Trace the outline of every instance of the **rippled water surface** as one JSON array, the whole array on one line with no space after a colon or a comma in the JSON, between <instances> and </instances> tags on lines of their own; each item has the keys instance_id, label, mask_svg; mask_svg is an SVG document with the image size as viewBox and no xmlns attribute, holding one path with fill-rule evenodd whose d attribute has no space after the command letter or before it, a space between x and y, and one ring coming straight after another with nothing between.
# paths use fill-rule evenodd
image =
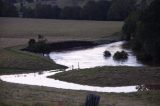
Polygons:
<instances>
[{"instance_id":1,"label":"rippled water surface","mask_svg":"<svg viewBox=\"0 0 160 106\"><path fill-rule=\"evenodd\" d=\"M69 67L66 71L70 69L77 68L79 68L78 67L82 69L85 68L89 68L99 66L143 66L142 64L137 61L135 56L134 56L132 52L133 51L125 50L120 46L124 43L122 42L115 42L117 43L107 44L103 45L88 49L82 50L76 50L61 52L53 52L49 54L50 58L53 59L56 63L64 65ZM71 83L66 82L48 78L46 77L58 73L62 71L53 70L49 70L51 71L45 71L42 73L38 73L20 74L8 75L4 75L0 76L0 78L4 81L15 83L43 86L59 88L65 89L80 90L94 91L103 92L117 92L115 93L124 92L135 92L137 91L136 86L138 85L132 86L112 87L103 87L93 86L83 85ZM114 61L112 57L115 52L118 51L122 51L122 50L126 51L129 55L128 60L121 62ZM107 50L111 52L112 56L108 58L103 57L103 53L106 49Z\"/></svg>"}]
</instances>

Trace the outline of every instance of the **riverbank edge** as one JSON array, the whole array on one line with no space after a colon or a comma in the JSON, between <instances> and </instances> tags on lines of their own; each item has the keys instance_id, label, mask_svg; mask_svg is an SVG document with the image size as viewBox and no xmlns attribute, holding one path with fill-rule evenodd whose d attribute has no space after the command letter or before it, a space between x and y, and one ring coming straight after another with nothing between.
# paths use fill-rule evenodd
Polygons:
<instances>
[{"instance_id":1,"label":"riverbank edge","mask_svg":"<svg viewBox=\"0 0 160 106\"><path fill-rule=\"evenodd\" d=\"M42 61L41 67L35 69L35 67L34 66L39 64L29 65L26 63L25 66L26 64L27 68L21 68L21 66L15 67L1 67L0 65L0 75L16 74L29 73L36 72L40 72L46 70L64 69L65 69L68 67L63 65L57 64L52 60L48 57L43 56L40 54L30 53L32 52L21 51L20 49L24 47L24 45L19 45L21 46L10 47L2 49L2 51L3 51L16 54L17 56L20 55L26 56L29 57L33 57L34 59L37 58ZM27 60L23 60L25 64L25 62ZM0 60L1 61L3 62L3 60ZM9 59L11 58L6 58ZM20 60L15 60L18 61ZM15 64L17 63L12 63ZM44 63L46 64L43 64ZM49 66L51 67L48 67Z\"/></svg>"},{"instance_id":2,"label":"riverbank edge","mask_svg":"<svg viewBox=\"0 0 160 106\"><path fill-rule=\"evenodd\" d=\"M47 42L39 41L41 42L36 42L33 44L21 49L22 51L26 51L34 53L36 53L49 54L49 53L54 51L59 52L73 50L78 50L90 48L95 47L99 45L107 44L123 40L121 38L122 34L121 32L117 32L115 33L110 36L105 37L97 39L98 40L71 40L67 41L51 42Z\"/></svg>"}]
</instances>

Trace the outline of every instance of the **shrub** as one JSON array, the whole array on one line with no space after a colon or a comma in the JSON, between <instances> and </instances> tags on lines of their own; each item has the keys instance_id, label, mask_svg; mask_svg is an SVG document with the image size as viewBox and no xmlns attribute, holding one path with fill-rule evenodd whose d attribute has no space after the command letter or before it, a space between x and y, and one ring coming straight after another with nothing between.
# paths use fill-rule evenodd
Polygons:
<instances>
[{"instance_id":1,"label":"shrub","mask_svg":"<svg viewBox=\"0 0 160 106\"><path fill-rule=\"evenodd\" d=\"M36 43L35 39L30 39L28 42L28 46L32 46Z\"/></svg>"},{"instance_id":2,"label":"shrub","mask_svg":"<svg viewBox=\"0 0 160 106\"><path fill-rule=\"evenodd\" d=\"M104 50L104 56L106 57L110 57L111 55L111 53L110 52L106 50L105 52Z\"/></svg>"},{"instance_id":3,"label":"shrub","mask_svg":"<svg viewBox=\"0 0 160 106\"><path fill-rule=\"evenodd\" d=\"M38 39L37 43L35 39L30 39L28 42L28 47L23 50L26 50L31 52L40 53L49 53L51 49L49 44L46 43L46 41L48 40L44 39L43 35L38 35Z\"/></svg>"},{"instance_id":4,"label":"shrub","mask_svg":"<svg viewBox=\"0 0 160 106\"><path fill-rule=\"evenodd\" d=\"M128 56L127 52L123 51L120 52L118 51L114 54L113 59L116 60L124 60L128 58Z\"/></svg>"}]
</instances>

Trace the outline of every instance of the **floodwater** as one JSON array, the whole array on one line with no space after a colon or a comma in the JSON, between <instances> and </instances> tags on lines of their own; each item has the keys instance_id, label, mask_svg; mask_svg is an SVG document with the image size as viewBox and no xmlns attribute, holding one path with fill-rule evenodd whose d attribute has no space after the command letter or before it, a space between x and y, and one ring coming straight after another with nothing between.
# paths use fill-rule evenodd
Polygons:
<instances>
[{"instance_id":1,"label":"floodwater","mask_svg":"<svg viewBox=\"0 0 160 106\"><path fill-rule=\"evenodd\" d=\"M122 42L119 42L108 44L103 45L92 48L80 50L75 50L59 52L53 52L49 54L49 57L55 61L56 63L64 65L70 67L64 71L67 71L71 69L81 68L79 69L90 68L100 66L131 66L135 67L139 66L143 66L143 64L139 63L136 58L132 52L133 51L123 49L121 46L124 42L120 41ZM105 87L93 86L83 85L61 81L53 79L47 78L47 76L54 75L54 74L62 72L61 70L52 70L48 71L45 71L41 73L34 73L24 74L4 75L0 76L0 79L4 81L15 83L31 85L43 86L50 87L65 89L78 90L83 90L99 92L113 92L118 93L122 92L126 93L131 92L136 92L137 90L137 88L135 88L139 85L130 86L112 87ZM113 58L113 54L117 51L121 51L123 50L127 52L129 56L127 60L125 61L115 61ZM108 58L103 57L103 53L106 49L107 50L111 52L112 56Z\"/></svg>"},{"instance_id":2,"label":"floodwater","mask_svg":"<svg viewBox=\"0 0 160 106\"><path fill-rule=\"evenodd\" d=\"M121 46L124 42L121 41L119 42L108 44L102 45L97 47L83 50L70 51L64 52L53 52L49 54L50 58L54 60L56 63L64 65L69 67L70 68L78 68L78 66L83 69L84 68L90 68L100 66L143 66L142 64L137 61L136 57L132 52L131 50L126 50L121 47ZM128 54L129 55L127 60L125 61L115 61L113 58L114 53L118 51L122 51L122 50L126 51ZM112 56L107 58L104 57L103 54L105 50L106 50L110 51Z\"/></svg>"}]
</instances>

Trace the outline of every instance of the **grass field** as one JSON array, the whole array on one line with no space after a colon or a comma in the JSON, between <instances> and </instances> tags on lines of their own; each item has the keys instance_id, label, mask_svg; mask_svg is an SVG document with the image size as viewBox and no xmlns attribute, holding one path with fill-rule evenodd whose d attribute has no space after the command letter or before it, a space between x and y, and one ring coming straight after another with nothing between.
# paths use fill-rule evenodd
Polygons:
<instances>
[{"instance_id":1,"label":"grass field","mask_svg":"<svg viewBox=\"0 0 160 106\"><path fill-rule=\"evenodd\" d=\"M122 93L118 94L110 93L104 93L92 92L82 91L64 90L60 89L43 87L31 86L25 85L13 84L2 82L0 82L0 106L82 106L84 105L87 94L89 94L93 93L97 95L101 96L100 105L98 106L159 106L160 104L159 99L160 101L160 93L159 91L145 92L132 93L126 94Z\"/></svg>"},{"instance_id":2,"label":"grass field","mask_svg":"<svg viewBox=\"0 0 160 106\"><path fill-rule=\"evenodd\" d=\"M33 38L37 38L37 35L40 34L44 35L49 41L49 42L53 42L70 40L93 40L108 36L112 35L113 33L121 31L121 30L123 23L123 22L103 21L87 21L67 20L61 20L33 19L10 18L0 18L0 42L1 48L27 43L28 39Z\"/></svg>"},{"instance_id":3,"label":"grass field","mask_svg":"<svg viewBox=\"0 0 160 106\"><path fill-rule=\"evenodd\" d=\"M81 84L97 86L121 86L134 85L151 84L159 84L160 80L160 68L152 68L146 67L140 68L136 67L99 67L95 68L87 69L77 70L79 71L75 70L66 72L59 73L53 76L49 76L52 77L54 77L53 78L69 82L77 83Z\"/></svg>"},{"instance_id":4,"label":"grass field","mask_svg":"<svg viewBox=\"0 0 160 106\"><path fill-rule=\"evenodd\" d=\"M32 37L38 34L41 34L45 36L58 37L62 37L66 38L69 37L78 39L79 38L84 38L82 39L89 38L98 38L106 36L111 35L116 32L120 31L122 26L123 22L105 21L86 21L68 20L58 20L34 19L30 19L12 18L0 18L1 27L0 28L0 35L4 36L5 38L6 36L13 37L17 36L20 37Z\"/></svg>"}]
</instances>

